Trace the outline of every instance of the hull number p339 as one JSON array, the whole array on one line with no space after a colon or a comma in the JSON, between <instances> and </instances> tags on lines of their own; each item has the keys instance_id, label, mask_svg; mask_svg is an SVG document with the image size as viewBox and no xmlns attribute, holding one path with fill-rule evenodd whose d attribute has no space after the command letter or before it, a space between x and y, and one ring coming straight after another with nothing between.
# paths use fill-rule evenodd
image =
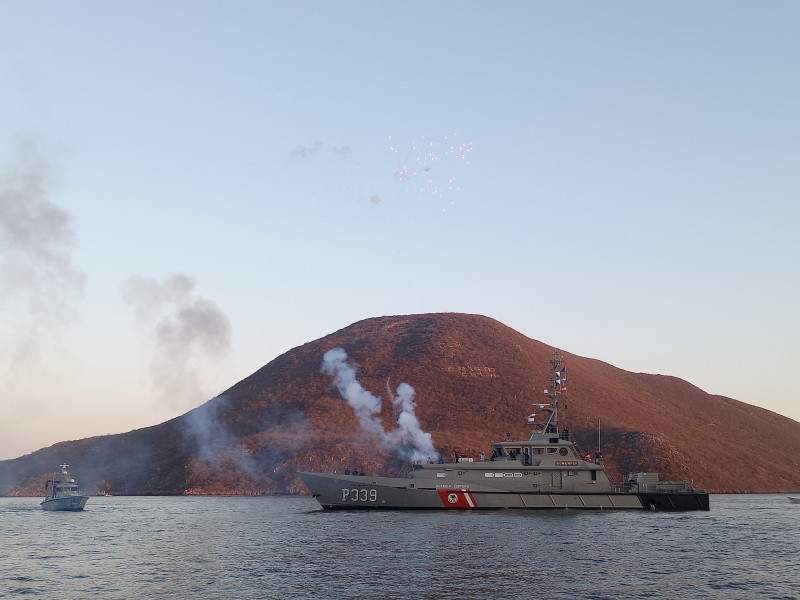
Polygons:
<instances>
[{"instance_id":1,"label":"hull number p339","mask_svg":"<svg viewBox=\"0 0 800 600\"><path fill-rule=\"evenodd\" d=\"M377 502L377 489L373 488L342 488L342 502Z\"/></svg>"}]
</instances>

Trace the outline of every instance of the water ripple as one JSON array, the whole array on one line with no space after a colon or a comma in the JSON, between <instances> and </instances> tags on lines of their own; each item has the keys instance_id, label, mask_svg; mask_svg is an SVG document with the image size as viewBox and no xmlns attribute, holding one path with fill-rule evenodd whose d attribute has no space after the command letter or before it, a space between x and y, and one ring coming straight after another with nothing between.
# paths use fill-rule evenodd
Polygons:
<instances>
[{"instance_id":1,"label":"water ripple","mask_svg":"<svg viewBox=\"0 0 800 600\"><path fill-rule=\"evenodd\" d=\"M120 497L93 498L83 513L52 513L40 510L37 499L2 498L0 504L4 543L0 551L0 597L45 596L69 600L81 598L231 598L302 599L407 598L410 587L422 598L529 598L540 593L556 598L616 599L621 598L796 598L800 583L800 560L795 543L800 537L800 507L791 506L782 495L713 496L711 512L680 514L606 511L392 512L325 512L311 498L285 497L270 498Z\"/></svg>"}]
</instances>

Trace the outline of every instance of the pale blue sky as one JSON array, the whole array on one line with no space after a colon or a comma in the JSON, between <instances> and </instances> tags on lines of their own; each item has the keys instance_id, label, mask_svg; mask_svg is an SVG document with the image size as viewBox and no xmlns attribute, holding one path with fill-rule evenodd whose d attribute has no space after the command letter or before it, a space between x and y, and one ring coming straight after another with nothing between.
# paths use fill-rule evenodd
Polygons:
<instances>
[{"instance_id":1,"label":"pale blue sky","mask_svg":"<svg viewBox=\"0 0 800 600\"><path fill-rule=\"evenodd\" d=\"M504 2L11 2L3 3L0 40L0 458L12 458L65 439L120 432L161 422L207 400L284 352L362 319L380 315L446 311L484 314L546 344L634 371L675 375L699 386L800 420L799 242L800 138L800 6L795 2Z\"/></svg>"}]
</instances>

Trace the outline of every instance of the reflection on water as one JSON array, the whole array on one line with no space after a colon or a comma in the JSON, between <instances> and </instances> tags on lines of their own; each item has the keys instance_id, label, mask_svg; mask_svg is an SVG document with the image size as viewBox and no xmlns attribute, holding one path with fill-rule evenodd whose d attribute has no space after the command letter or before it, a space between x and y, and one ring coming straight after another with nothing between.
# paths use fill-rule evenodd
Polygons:
<instances>
[{"instance_id":1,"label":"reflection on water","mask_svg":"<svg viewBox=\"0 0 800 600\"><path fill-rule=\"evenodd\" d=\"M36 498L1 498L0 597L111 598L408 598L409 588L422 598L653 598L796 598L800 587L800 505L791 505L784 495L713 496L711 512L669 513L602 511L382 512L323 512L311 497L92 497L85 511L76 513L43 512Z\"/></svg>"}]
</instances>

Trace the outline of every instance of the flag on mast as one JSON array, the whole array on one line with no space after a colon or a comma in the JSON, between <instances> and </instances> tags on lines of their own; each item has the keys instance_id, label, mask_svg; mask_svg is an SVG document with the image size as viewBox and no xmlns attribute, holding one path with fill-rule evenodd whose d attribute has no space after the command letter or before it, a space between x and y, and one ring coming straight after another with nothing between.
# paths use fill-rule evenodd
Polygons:
<instances>
[{"instance_id":1,"label":"flag on mast","mask_svg":"<svg viewBox=\"0 0 800 600\"><path fill-rule=\"evenodd\" d=\"M559 388L560 386L560 391L567 391L566 382L567 378L566 373L566 367L563 367L560 371L556 371L556 380L555 378L556 387Z\"/></svg>"}]
</instances>

